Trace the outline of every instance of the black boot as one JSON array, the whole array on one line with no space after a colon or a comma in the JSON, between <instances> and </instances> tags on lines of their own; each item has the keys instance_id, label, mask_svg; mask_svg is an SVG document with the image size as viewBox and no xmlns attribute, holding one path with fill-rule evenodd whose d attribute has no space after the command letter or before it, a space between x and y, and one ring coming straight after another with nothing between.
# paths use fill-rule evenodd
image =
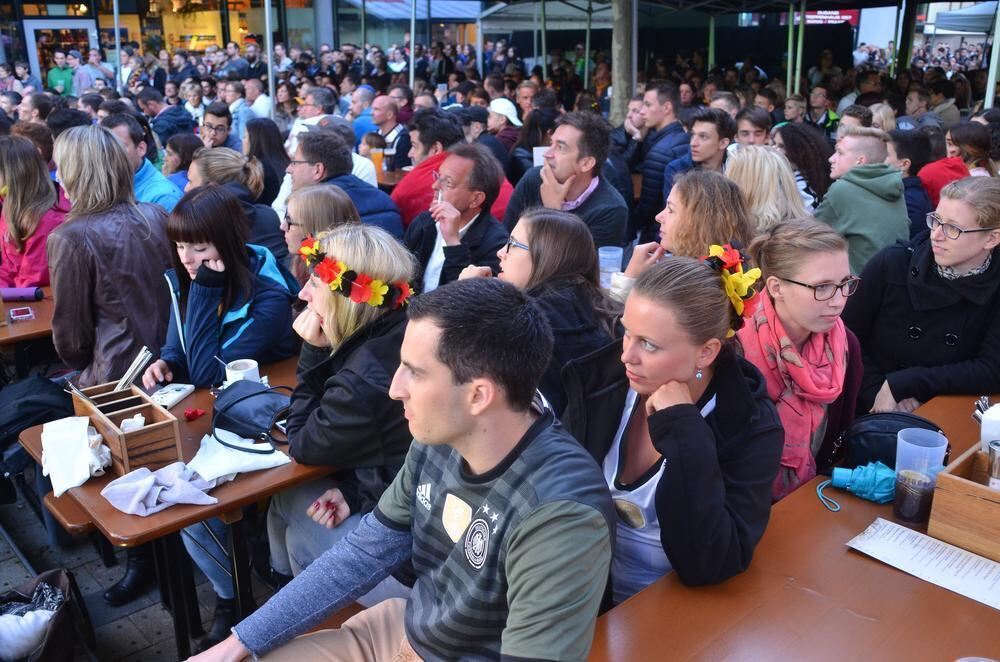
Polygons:
<instances>
[{"instance_id":1,"label":"black boot","mask_svg":"<svg viewBox=\"0 0 1000 662\"><path fill-rule=\"evenodd\" d=\"M283 574L274 569L268 565L265 570L259 566L255 567L255 573L258 578L275 592L280 590L294 578L292 576Z\"/></svg>"},{"instance_id":2,"label":"black boot","mask_svg":"<svg viewBox=\"0 0 1000 662\"><path fill-rule=\"evenodd\" d=\"M216 596L216 603L212 625L206 635L197 641L194 652L201 653L221 642L230 636L232 627L237 623L236 599L224 599Z\"/></svg>"},{"instance_id":3,"label":"black boot","mask_svg":"<svg viewBox=\"0 0 1000 662\"><path fill-rule=\"evenodd\" d=\"M145 593L155 580L155 569L150 547L146 545L127 549L127 562L125 574L117 583L106 591L103 595L105 601L112 606L120 606L128 603Z\"/></svg>"}]
</instances>

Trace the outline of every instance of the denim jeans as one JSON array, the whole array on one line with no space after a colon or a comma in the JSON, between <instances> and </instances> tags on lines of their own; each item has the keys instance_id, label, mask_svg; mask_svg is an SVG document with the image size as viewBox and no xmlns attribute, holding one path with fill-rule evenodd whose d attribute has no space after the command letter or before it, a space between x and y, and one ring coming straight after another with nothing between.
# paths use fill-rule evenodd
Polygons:
<instances>
[{"instance_id":1,"label":"denim jeans","mask_svg":"<svg viewBox=\"0 0 1000 662\"><path fill-rule=\"evenodd\" d=\"M234 599L235 595L231 575L231 564L227 556L229 549L229 527L218 518L211 518L201 523L190 525L183 530L181 538L186 549L192 560L210 581L217 596L223 599ZM220 548L209 534L204 525L209 527L224 547ZM201 548L195 541L201 544Z\"/></svg>"}]
</instances>

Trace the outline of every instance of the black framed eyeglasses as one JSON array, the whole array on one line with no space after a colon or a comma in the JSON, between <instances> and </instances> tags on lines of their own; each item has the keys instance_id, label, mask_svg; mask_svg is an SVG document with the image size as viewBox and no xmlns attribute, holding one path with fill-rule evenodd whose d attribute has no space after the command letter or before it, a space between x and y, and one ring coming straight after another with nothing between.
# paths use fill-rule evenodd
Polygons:
<instances>
[{"instance_id":1,"label":"black framed eyeglasses","mask_svg":"<svg viewBox=\"0 0 1000 662\"><path fill-rule=\"evenodd\" d=\"M506 252L509 252L512 247L516 247L526 251L530 250L529 246L516 240L513 236L509 236L508 240L505 246Z\"/></svg>"},{"instance_id":2,"label":"black framed eyeglasses","mask_svg":"<svg viewBox=\"0 0 1000 662\"><path fill-rule=\"evenodd\" d=\"M213 125L206 123L203 125L203 129L210 133L216 134L217 133L229 133L229 127L225 125Z\"/></svg>"},{"instance_id":3,"label":"black framed eyeglasses","mask_svg":"<svg viewBox=\"0 0 1000 662\"><path fill-rule=\"evenodd\" d=\"M294 160L294 159L289 161L289 165L293 165L306 164L313 165L318 162L314 161L306 160Z\"/></svg>"},{"instance_id":4,"label":"black framed eyeglasses","mask_svg":"<svg viewBox=\"0 0 1000 662\"><path fill-rule=\"evenodd\" d=\"M832 299L838 290L842 293L845 298L849 297L855 293L860 285L861 279L856 277L851 277L839 283L822 283L817 285L813 285L785 278L780 279L812 290L816 301L826 301Z\"/></svg>"},{"instance_id":5,"label":"black framed eyeglasses","mask_svg":"<svg viewBox=\"0 0 1000 662\"><path fill-rule=\"evenodd\" d=\"M941 227L945 236L949 239L958 240L964 233L970 233L989 232L1000 228L995 227L968 229L962 228L952 223L946 222L935 212L929 212L926 217L926 223L928 228L933 231L939 227Z\"/></svg>"},{"instance_id":6,"label":"black framed eyeglasses","mask_svg":"<svg viewBox=\"0 0 1000 662\"><path fill-rule=\"evenodd\" d=\"M284 224L289 228L298 226L302 228L303 224L294 222L292 220L286 211L284 215Z\"/></svg>"}]
</instances>

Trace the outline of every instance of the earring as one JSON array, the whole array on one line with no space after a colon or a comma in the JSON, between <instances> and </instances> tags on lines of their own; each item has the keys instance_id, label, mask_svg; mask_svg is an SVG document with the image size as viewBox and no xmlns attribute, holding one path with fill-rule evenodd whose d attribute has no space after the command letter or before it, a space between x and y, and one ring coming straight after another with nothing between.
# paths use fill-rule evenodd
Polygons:
<instances>
[{"instance_id":1,"label":"earring","mask_svg":"<svg viewBox=\"0 0 1000 662\"><path fill-rule=\"evenodd\" d=\"M699 380L703 379L703 373L702 369L698 368L695 374L695 380Z\"/></svg>"}]
</instances>

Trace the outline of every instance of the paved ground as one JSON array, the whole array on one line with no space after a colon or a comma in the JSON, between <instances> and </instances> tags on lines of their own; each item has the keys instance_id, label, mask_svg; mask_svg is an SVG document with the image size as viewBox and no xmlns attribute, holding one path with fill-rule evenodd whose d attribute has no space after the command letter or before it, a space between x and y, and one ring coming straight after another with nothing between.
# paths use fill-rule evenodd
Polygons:
<instances>
[{"instance_id":1,"label":"paved ground","mask_svg":"<svg viewBox=\"0 0 1000 662\"><path fill-rule=\"evenodd\" d=\"M105 567L95 547L87 537L78 538L65 548L52 548L47 543L44 527L32 509L21 500L16 504L0 505L0 522L36 572L59 567L68 568L75 575L95 629L100 662L177 660L171 617L161 605L158 591L154 589L131 604L116 608L108 606L102 598L102 593L119 579L124 571L125 555L123 549L116 552L119 563L111 568ZM6 592L33 576L30 568L26 568L6 542L0 537L0 593ZM203 624L207 628L211 623L214 600L210 585L202 575L195 574ZM259 604L270 595L270 590L254 577L254 592ZM78 650L76 660L88 660L88 656Z\"/></svg>"}]
</instances>

